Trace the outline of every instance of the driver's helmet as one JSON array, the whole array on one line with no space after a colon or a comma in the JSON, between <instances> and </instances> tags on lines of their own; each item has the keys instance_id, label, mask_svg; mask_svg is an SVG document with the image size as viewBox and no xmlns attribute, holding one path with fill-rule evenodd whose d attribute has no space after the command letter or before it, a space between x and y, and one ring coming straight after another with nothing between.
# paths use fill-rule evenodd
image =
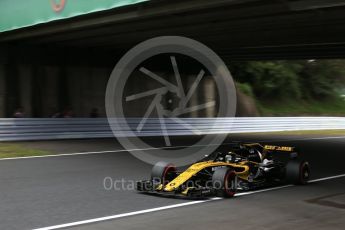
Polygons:
<instances>
[{"instance_id":1,"label":"driver's helmet","mask_svg":"<svg viewBox=\"0 0 345 230\"><path fill-rule=\"evenodd\" d=\"M225 161L228 163L233 161L235 157L235 153L230 151L230 152L227 153L225 157Z\"/></svg>"},{"instance_id":2,"label":"driver's helmet","mask_svg":"<svg viewBox=\"0 0 345 230\"><path fill-rule=\"evenodd\" d=\"M251 161L261 163L263 160L263 154L258 150L254 148L250 148L248 151L248 155L247 157L249 161Z\"/></svg>"}]
</instances>

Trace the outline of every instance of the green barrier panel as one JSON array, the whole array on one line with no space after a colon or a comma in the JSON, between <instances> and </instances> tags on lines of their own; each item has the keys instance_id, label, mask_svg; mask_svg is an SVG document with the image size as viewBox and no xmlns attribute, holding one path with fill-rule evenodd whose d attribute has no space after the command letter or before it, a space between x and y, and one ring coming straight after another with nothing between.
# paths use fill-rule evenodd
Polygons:
<instances>
[{"instance_id":1,"label":"green barrier panel","mask_svg":"<svg viewBox=\"0 0 345 230\"><path fill-rule=\"evenodd\" d=\"M8 31L20 28L48 22L56 20L63 19L94 12L106 10L114 8L139 3L149 0L0 0L0 32Z\"/></svg>"}]
</instances>

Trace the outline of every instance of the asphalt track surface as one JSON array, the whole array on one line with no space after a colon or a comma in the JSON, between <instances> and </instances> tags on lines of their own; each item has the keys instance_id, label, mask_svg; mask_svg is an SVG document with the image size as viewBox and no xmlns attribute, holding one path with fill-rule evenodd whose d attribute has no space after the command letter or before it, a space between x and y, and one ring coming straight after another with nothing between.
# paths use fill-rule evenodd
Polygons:
<instances>
[{"instance_id":1,"label":"asphalt track surface","mask_svg":"<svg viewBox=\"0 0 345 230\"><path fill-rule=\"evenodd\" d=\"M197 225L198 229L341 229L345 227L345 177L341 177L314 182L306 186L293 186L239 196L232 199L219 199L207 201L192 201L151 196L132 191L130 182L126 183L127 190L104 189L104 181L106 177L117 180L135 181L149 177L151 166L141 162L125 151L113 140L103 140L85 141L66 141L26 143L62 153L94 151L99 153L64 156L5 160L0 160L0 229L31 229L49 227L44 229L58 229L64 226L69 228L86 230L97 229L180 229L193 228ZM303 151L303 155L312 164L312 180L345 174L345 137L267 137L254 136L247 138L232 136L229 140L263 141L266 143L297 146ZM97 218L108 221L96 222Z\"/></svg>"}]
</instances>

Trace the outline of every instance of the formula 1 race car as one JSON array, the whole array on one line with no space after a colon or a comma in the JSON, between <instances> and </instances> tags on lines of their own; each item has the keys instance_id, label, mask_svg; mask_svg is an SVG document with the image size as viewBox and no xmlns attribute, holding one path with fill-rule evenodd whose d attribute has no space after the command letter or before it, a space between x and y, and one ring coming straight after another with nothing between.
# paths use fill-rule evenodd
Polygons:
<instances>
[{"instance_id":1,"label":"formula 1 race car","mask_svg":"<svg viewBox=\"0 0 345 230\"><path fill-rule=\"evenodd\" d=\"M214 152L203 159L193 164L185 170L179 172L174 165L163 162L158 162L153 166L151 174L151 180L137 181L137 190L142 192L181 197L196 198L214 196L229 197L233 197L236 192L252 190L260 188L290 183L297 184L306 184L310 177L310 167L308 162L301 159L294 147L278 146L267 145L263 146L258 143L233 143L226 147L229 148L224 152Z\"/></svg>"}]
</instances>

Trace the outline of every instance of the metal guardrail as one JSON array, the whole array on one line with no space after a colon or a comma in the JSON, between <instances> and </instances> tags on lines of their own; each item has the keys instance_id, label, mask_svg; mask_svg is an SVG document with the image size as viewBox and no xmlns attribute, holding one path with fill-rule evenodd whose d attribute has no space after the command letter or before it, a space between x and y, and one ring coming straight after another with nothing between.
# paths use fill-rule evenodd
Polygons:
<instances>
[{"instance_id":1,"label":"metal guardrail","mask_svg":"<svg viewBox=\"0 0 345 230\"><path fill-rule=\"evenodd\" d=\"M138 118L118 119L116 120L112 119L108 120L104 118L78 118L54 119L50 118L44 119L27 118L21 119L0 119L0 141L44 140L60 139L106 138L115 136L120 137L143 136L162 136L164 131L170 136L215 134L234 133L266 132L304 130L324 130L345 129L345 117L246 117L242 118L182 118L178 120L169 118L162 120L155 118L148 118L140 130L137 129L142 120ZM112 132L109 124L113 125L114 129ZM163 121L165 125L160 124Z\"/></svg>"}]
</instances>

